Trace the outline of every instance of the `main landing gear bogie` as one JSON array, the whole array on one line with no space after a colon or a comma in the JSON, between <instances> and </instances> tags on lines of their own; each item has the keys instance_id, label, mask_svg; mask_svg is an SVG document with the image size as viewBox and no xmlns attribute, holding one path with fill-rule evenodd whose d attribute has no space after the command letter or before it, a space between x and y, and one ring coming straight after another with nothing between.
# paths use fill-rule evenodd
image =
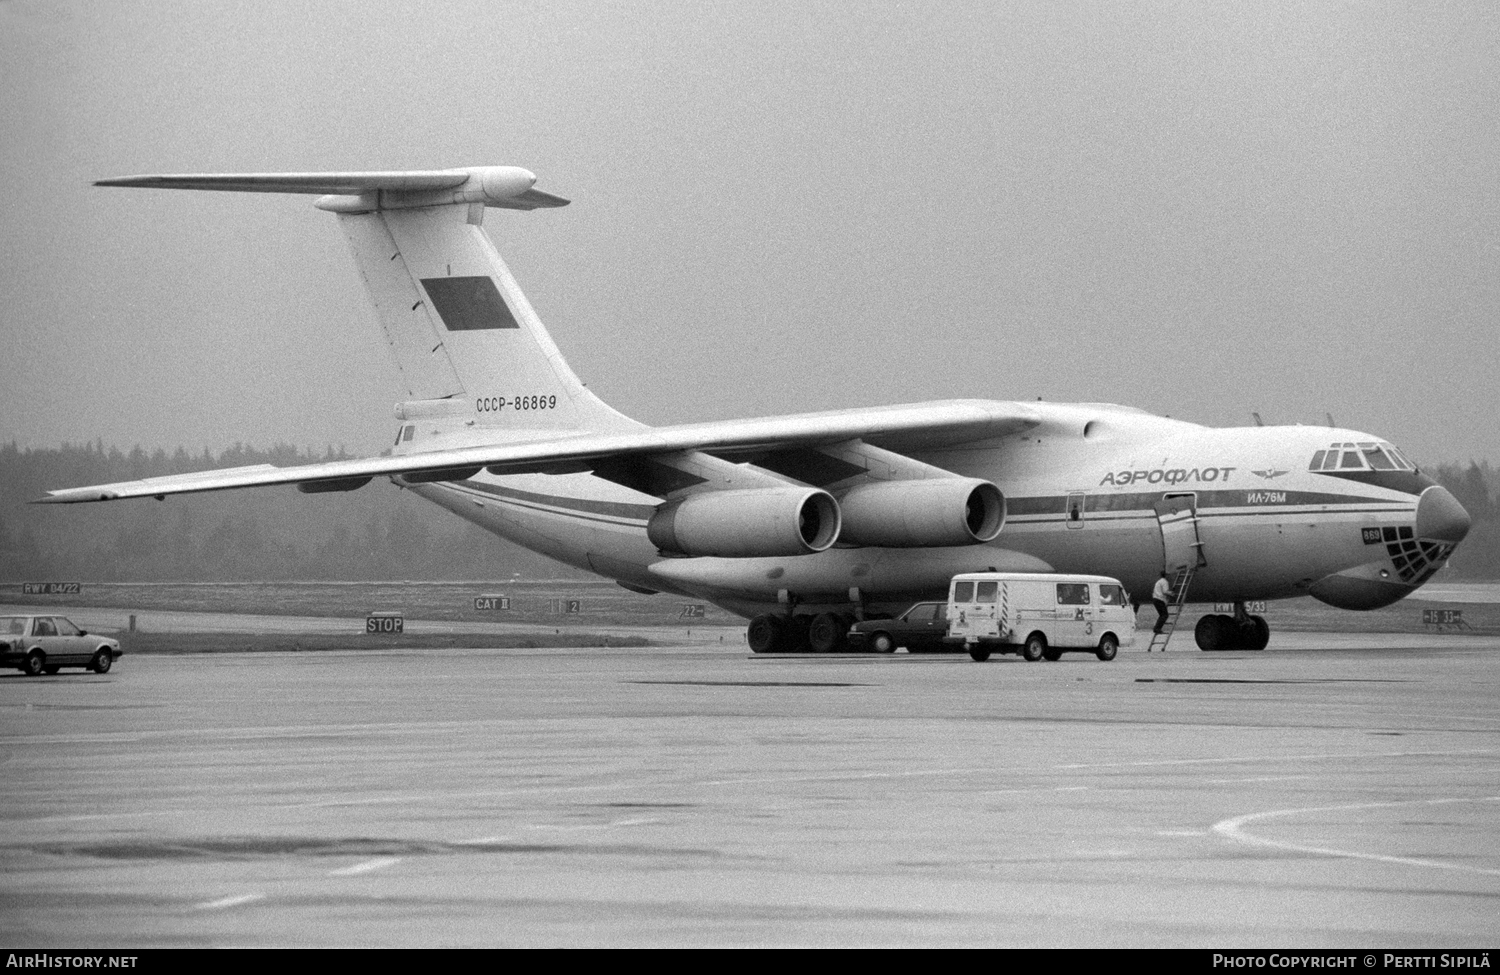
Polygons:
<instances>
[{"instance_id":1,"label":"main landing gear bogie","mask_svg":"<svg viewBox=\"0 0 1500 975\"><path fill-rule=\"evenodd\" d=\"M1265 649L1269 642L1270 630L1267 620L1257 615L1251 615L1240 618L1223 614L1212 614L1201 617L1195 628L1195 641L1200 649L1206 651L1218 651L1241 650L1257 651Z\"/></svg>"},{"instance_id":2,"label":"main landing gear bogie","mask_svg":"<svg viewBox=\"0 0 1500 975\"><path fill-rule=\"evenodd\" d=\"M830 653L841 652L847 649L847 635L853 619L842 614L826 612L811 617L808 630L808 646L815 653Z\"/></svg>"},{"instance_id":3,"label":"main landing gear bogie","mask_svg":"<svg viewBox=\"0 0 1500 975\"><path fill-rule=\"evenodd\" d=\"M838 653L848 649L847 634L854 621L853 617L845 614L826 612L811 616L805 615L763 614L752 619L747 630L747 639L752 653Z\"/></svg>"}]
</instances>

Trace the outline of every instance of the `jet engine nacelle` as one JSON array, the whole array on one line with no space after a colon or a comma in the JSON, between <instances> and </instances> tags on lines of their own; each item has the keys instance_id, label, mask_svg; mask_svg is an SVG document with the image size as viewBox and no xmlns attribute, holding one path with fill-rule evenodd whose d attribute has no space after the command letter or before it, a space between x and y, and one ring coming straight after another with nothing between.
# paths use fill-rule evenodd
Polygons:
<instances>
[{"instance_id":1,"label":"jet engine nacelle","mask_svg":"<svg viewBox=\"0 0 1500 975\"><path fill-rule=\"evenodd\" d=\"M813 488L769 488L704 492L659 506L648 522L647 535L660 551L693 556L745 557L800 555L824 551L833 545L840 533L840 509L830 493Z\"/></svg>"},{"instance_id":2,"label":"jet engine nacelle","mask_svg":"<svg viewBox=\"0 0 1500 975\"><path fill-rule=\"evenodd\" d=\"M989 481L964 478L887 481L858 485L839 497L843 523L839 541L860 545L903 548L956 546L989 542L999 535L1007 517L1004 495Z\"/></svg>"}]
</instances>

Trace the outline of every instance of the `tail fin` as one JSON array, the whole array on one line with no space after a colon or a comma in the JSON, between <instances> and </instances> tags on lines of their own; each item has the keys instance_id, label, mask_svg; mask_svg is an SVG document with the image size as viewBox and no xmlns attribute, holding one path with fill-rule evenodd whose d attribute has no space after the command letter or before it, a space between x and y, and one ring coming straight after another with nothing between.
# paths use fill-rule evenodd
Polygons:
<instances>
[{"instance_id":1,"label":"tail fin","mask_svg":"<svg viewBox=\"0 0 1500 975\"><path fill-rule=\"evenodd\" d=\"M531 188L536 176L517 167L482 167L470 169L383 173L219 174L127 177L95 185L327 194L316 205L337 214L411 401L397 407L401 419L435 419L442 428L484 427L499 430L583 429L596 430L637 426L590 393L570 369L481 226L484 208L531 209L566 205L568 201Z\"/></svg>"}]
</instances>

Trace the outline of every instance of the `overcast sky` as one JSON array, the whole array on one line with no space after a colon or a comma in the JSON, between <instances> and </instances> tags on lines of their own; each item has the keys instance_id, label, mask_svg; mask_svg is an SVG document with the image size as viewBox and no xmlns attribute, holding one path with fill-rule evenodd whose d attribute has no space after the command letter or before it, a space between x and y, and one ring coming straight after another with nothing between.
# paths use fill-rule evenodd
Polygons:
<instances>
[{"instance_id":1,"label":"overcast sky","mask_svg":"<svg viewBox=\"0 0 1500 975\"><path fill-rule=\"evenodd\" d=\"M1500 458L1496 323L1500 307L1500 3L813 3L59 2L0 0L0 441L221 449L237 442L382 450L395 428L396 381L335 220L302 197L96 189L91 180L135 173L527 166L571 207L530 213L488 212L486 226L575 370L605 401L646 422L666 423L956 397L1118 402L1211 425L1334 420L1393 440L1421 462Z\"/></svg>"}]
</instances>

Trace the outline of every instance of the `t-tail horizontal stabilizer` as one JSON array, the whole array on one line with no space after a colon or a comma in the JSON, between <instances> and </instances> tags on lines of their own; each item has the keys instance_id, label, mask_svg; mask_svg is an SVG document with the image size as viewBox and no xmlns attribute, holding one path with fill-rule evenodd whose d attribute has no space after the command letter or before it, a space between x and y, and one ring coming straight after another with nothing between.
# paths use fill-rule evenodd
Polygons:
<instances>
[{"instance_id":1,"label":"t-tail horizontal stabilizer","mask_svg":"<svg viewBox=\"0 0 1500 975\"><path fill-rule=\"evenodd\" d=\"M98 180L95 186L273 193L322 194L333 198L317 202L320 207L341 212L398 209L467 203L505 209L528 210L566 206L571 201L534 189L536 175L521 167L495 166L422 171L144 175Z\"/></svg>"}]
</instances>

